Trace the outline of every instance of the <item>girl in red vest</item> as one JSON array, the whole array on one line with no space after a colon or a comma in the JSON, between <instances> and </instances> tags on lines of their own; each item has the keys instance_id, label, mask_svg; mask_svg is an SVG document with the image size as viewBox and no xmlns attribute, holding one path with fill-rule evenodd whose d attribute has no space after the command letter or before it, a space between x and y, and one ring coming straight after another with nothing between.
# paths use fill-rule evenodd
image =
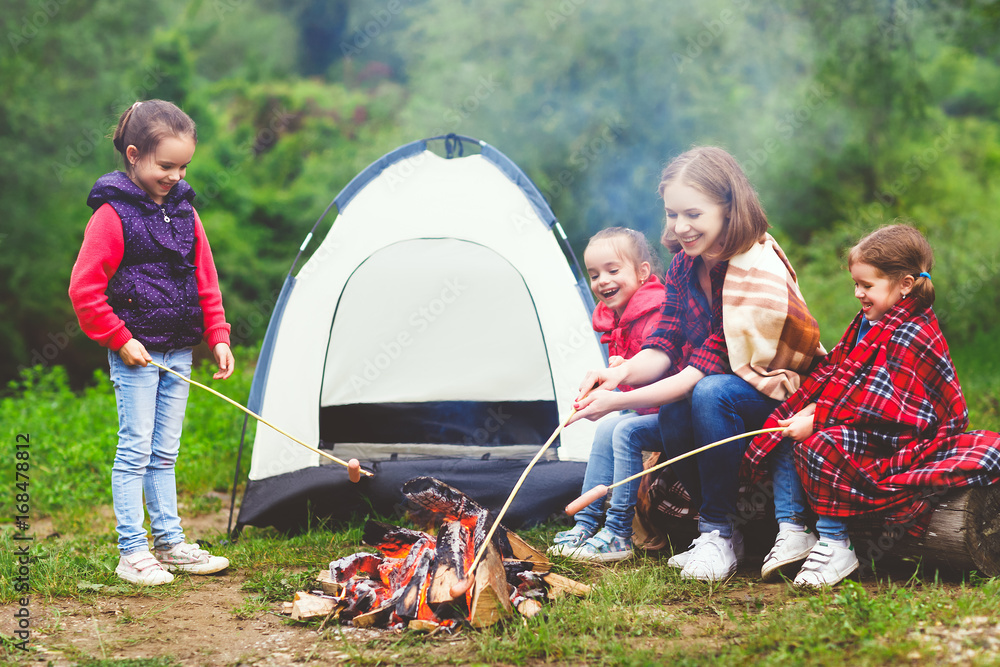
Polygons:
<instances>
[{"instance_id":1,"label":"girl in red vest","mask_svg":"<svg viewBox=\"0 0 1000 667\"><path fill-rule=\"evenodd\" d=\"M598 302L593 314L593 329L602 334L601 341L609 346L609 366L614 367L635 355L658 323L665 296L664 289L654 270L656 262L649 243L640 232L622 227L604 229L592 237L584 253L584 263L589 274L591 287ZM632 524L638 489L638 481L613 489L604 528L597 531L604 514L603 497L575 515L575 527L557 534L550 552L579 560L607 562L625 559L631 556ZM642 450L661 450L656 408L636 412L626 411L604 420L599 424L592 447L583 485L584 492L600 484L610 485L642 470ZM619 387L623 392L632 389L625 385Z\"/></svg>"},{"instance_id":2,"label":"girl in red vest","mask_svg":"<svg viewBox=\"0 0 1000 667\"><path fill-rule=\"evenodd\" d=\"M812 587L836 585L859 567L859 560L849 539L847 518L877 512L888 525L901 525L917 536L925 530L934 496L951 487L989 485L1000 479L1000 435L985 431L965 432L969 424L966 404L946 343L931 305L936 297L931 275L933 253L927 240L910 225L890 225L861 239L848 255L848 265L861 309L838 344L807 378L800 388L769 417L764 427L785 427L785 430L756 437L744 459L744 474L753 474L766 461L772 471L779 533L762 569L763 579L776 578L782 569L805 561L793 582ZM805 526L806 501L817 514L816 535Z\"/></svg>"},{"instance_id":3,"label":"girl in red vest","mask_svg":"<svg viewBox=\"0 0 1000 667\"><path fill-rule=\"evenodd\" d=\"M195 122L176 106L161 100L138 101L122 114L112 140L124 160L125 172L115 171L98 179L87 201L94 210L86 229L81 250L72 271L69 294L84 333L108 349L110 376L115 388L119 415L118 446L112 470L112 495L117 524L120 559L115 573L122 579L142 585L157 585L172 582L171 569L205 575L228 567L228 559L214 556L185 540L178 515L174 469L188 394L188 383L148 363L154 361L190 378L193 345L206 341L218 365L217 380L231 376L234 363L216 269L202 223L192 205L195 193L183 179L196 147ZM150 552L144 521L143 496L154 540L155 555Z\"/></svg>"}]
</instances>

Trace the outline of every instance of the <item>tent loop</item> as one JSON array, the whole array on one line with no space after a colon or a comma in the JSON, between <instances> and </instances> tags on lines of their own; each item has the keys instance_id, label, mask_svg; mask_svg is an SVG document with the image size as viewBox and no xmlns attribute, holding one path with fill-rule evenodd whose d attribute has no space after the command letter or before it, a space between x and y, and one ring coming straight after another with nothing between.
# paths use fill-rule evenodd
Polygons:
<instances>
[{"instance_id":1,"label":"tent loop","mask_svg":"<svg viewBox=\"0 0 1000 667\"><path fill-rule=\"evenodd\" d=\"M446 159L452 159L455 155L456 147L458 157L464 157L464 145L461 137L453 133L449 133L445 138Z\"/></svg>"}]
</instances>

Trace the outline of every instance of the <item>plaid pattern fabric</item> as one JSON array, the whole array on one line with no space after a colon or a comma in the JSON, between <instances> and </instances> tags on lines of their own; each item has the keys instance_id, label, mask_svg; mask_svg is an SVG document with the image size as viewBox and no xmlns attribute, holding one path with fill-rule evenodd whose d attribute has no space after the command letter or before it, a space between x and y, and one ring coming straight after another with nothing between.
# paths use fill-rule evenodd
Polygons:
<instances>
[{"instance_id":1,"label":"plaid pattern fabric","mask_svg":"<svg viewBox=\"0 0 1000 667\"><path fill-rule=\"evenodd\" d=\"M731 371L771 399L785 400L795 392L816 357L825 354L820 342L819 326L806 305L798 286L795 273L783 251L769 234L765 240L730 260L723 288L723 320Z\"/></svg>"},{"instance_id":2,"label":"plaid pattern fabric","mask_svg":"<svg viewBox=\"0 0 1000 667\"><path fill-rule=\"evenodd\" d=\"M655 348L664 351L671 359L671 369L679 370L689 364L707 375L729 372L728 352L722 325L722 293L728 262L721 262L712 269L710 276L713 296L711 310L699 288L695 271L696 260L681 252L673 257L665 277L665 289L666 297L658 327L646 340L643 348Z\"/></svg>"},{"instance_id":3,"label":"plaid pattern fabric","mask_svg":"<svg viewBox=\"0 0 1000 667\"><path fill-rule=\"evenodd\" d=\"M919 534L926 525L921 517L932 505L934 496L951 487L986 485L1000 481L1000 435L986 431L963 432L968 426L968 410L945 342L932 308L913 311L913 302L904 298L893 307L859 343L855 344L862 315L858 315L836 347L793 396L772 413L763 427L777 426L776 420L786 418L812 403L816 403L814 435L793 447L798 472L815 511L824 516L847 517L879 512L887 523L908 524L912 534ZM766 456L781 439L780 431L759 436L750 443L743 466L744 476L757 476Z\"/></svg>"}]
</instances>

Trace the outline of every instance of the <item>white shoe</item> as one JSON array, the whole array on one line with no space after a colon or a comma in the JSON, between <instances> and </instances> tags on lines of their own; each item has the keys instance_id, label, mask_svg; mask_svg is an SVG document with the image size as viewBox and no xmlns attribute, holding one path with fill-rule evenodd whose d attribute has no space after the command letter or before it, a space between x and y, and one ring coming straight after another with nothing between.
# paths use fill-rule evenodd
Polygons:
<instances>
[{"instance_id":1,"label":"white shoe","mask_svg":"<svg viewBox=\"0 0 1000 667\"><path fill-rule=\"evenodd\" d=\"M824 541L819 541L811 551L803 566L794 580L796 586L811 587L834 586L860 567L853 545L846 547L829 543Z\"/></svg>"},{"instance_id":2,"label":"white shoe","mask_svg":"<svg viewBox=\"0 0 1000 667\"><path fill-rule=\"evenodd\" d=\"M803 531L785 530L779 532L774 545L765 559L761 571L761 576L764 581L777 580L783 567L805 560L809 555L818 540L814 533L807 529Z\"/></svg>"},{"instance_id":3,"label":"white shoe","mask_svg":"<svg viewBox=\"0 0 1000 667\"><path fill-rule=\"evenodd\" d=\"M211 555L208 551L201 549L199 545L181 542L166 550L156 550L156 556L166 570L178 570L188 572L192 574L210 574L218 572L229 566L229 560L224 557Z\"/></svg>"},{"instance_id":4,"label":"white shoe","mask_svg":"<svg viewBox=\"0 0 1000 667\"><path fill-rule=\"evenodd\" d=\"M118 565L114 571L119 578L134 584L153 586L170 583L174 578L172 574L164 569L148 550L144 550L121 556Z\"/></svg>"},{"instance_id":5,"label":"white shoe","mask_svg":"<svg viewBox=\"0 0 1000 667\"><path fill-rule=\"evenodd\" d=\"M722 538L718 530L714 530L709 533L703 534L695 541L699 543L691 551L681 572L681 577L687 579L696 579L704 581L718 581L726 579L734 574L740 560L737 552L743 553L742 535L738 531L734 531L732 538Z\"/></svg>"},{"instance_id":6,"label":"white shoe","mask_svg":"<svg viewBox=\"0 0 1000 667\"><path fill-rule=\"evenodd\" d=\"M702 533L691 543L686 551L680 552L673 555L667 562L668 567L679 569L683 569L692 553L698 545L708 537L712 533ZM734 540L733 545L736 556L738 562L743 562L745 549L742 535L738 530L734 530Z\"/></svg>"}]
</instances>

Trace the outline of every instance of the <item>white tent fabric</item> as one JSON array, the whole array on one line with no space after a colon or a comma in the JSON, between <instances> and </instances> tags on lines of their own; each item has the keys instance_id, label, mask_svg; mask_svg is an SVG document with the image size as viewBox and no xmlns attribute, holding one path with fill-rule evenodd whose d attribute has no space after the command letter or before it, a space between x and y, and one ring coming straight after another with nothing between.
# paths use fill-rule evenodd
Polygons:
<instances>
[{"instance_id":1,"label":"white tent fabric","mask_svg":"<svg viewBox=\"0 0 1000 667\"><path fill-rule=\"evenodd\" d=\"M448 159L424 149L391 163L356 192L339 214L323 242L286 287L287 299L267 335L273 338L259 408L261 415L309 444L320 442L320 407L347 404L453 400L494 401L555 401L560 421L567 419L584 373L605 363L603 351L590 326L590 315L579 284L554 234L522 187L483 154ZM268 428L257 427L249 479L259 480L321 464L320 457ZM559 460L587 461L596 423L581 421L562 432Z\"/></svg>"}]
</instances>

